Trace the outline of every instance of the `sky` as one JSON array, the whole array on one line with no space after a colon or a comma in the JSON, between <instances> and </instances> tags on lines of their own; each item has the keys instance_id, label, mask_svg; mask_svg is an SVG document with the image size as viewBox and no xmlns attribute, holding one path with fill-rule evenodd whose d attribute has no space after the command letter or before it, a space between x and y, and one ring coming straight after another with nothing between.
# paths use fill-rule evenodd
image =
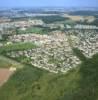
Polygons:
<instances>
[{"instance_id":1,"label":"sky","mask_svg":"<svg viewBox=\"0 0 98 100\"><path fill-rule=\"evenodd\" d=\"M50 6L54 7L52 6L57 7L55 6L60 7L98 7L98 0L0 0L0 7L52 7Z\"/></svg>"}]
</instances>

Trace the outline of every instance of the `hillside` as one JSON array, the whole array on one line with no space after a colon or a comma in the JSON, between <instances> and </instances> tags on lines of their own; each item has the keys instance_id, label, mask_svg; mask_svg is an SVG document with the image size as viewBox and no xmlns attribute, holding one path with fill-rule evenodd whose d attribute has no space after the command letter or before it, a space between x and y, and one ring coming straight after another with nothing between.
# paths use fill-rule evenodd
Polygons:
<instances>
[{"instance_id":1,"label":"hillside","mask_svg":"<svg viewBox=\"0 0 98 100\"><path fill-rule=\"evenodd\" d=\"M81 59L83 58L83 56L80 51L76 50L75 53L82 61L82 63L76 68L69 71L68 73L64 74L56 74L50 73L46 71L32 67L28 65L24 65L24 68L22 69L18 69L16 73L9 79L9 81L0 88L0 100L98 100L98 77L97 70L98 72L98 54L95 55L91 58L86 58L85 60Z\"/></svg>"}]
</instances>

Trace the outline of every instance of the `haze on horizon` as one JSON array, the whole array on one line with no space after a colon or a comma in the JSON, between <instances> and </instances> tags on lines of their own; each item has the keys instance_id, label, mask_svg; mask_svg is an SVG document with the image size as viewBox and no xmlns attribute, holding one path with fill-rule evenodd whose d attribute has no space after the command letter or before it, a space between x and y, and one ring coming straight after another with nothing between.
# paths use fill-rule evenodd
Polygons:
<instances>
[{"instance_id":1,"label":"haze on horizon","mask_svg":"<svg viewBox=\"0 0 98 100\"><path fill-rule=\"evenodd\" d=\"M98 0L0 0L0 7L98 7Z\"/></svg>"}]
</instances>

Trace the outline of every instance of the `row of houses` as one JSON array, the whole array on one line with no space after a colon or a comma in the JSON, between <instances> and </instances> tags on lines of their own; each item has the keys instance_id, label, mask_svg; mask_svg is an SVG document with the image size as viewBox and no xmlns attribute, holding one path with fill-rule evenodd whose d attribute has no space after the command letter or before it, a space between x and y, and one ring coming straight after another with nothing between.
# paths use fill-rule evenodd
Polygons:
<instances>
[{"instance_id":1,"label":"row of houses","mask_svg":"<svg viewBox=\"0 0 98 100\"><path fill-rule=\"evenodd\" d=\"M9 36L9 40L13 42L29 42L41 44L38 47L33 49L21 51L17 51L8 53L9 56L14 58L23 56L29 59L29 63L36 67L45 69L51 72L58 73L58 72L62 72L64 73L72 68L76 67L77 65L81 63L81 62L74 54L72 50L72 46L73 47L79 48L86 57L91 57L98 52L98 36L97 31L93 30L67 30L65 33L61 33L57 31L54 32L54 34L48 35L30 34L14 35L10 37Z\"/></svg>"},{"instance_id":2,"label":"row of houses","mask_svg":"<svg viewBox=\"0 0 98 100\"><path fill-rule=\"evenodd\" d=\"M98 29L98 26L94 25L89 25L77 24L72 26L67 24L66 27L68 29Z\"/></svg>"}]
</instances>

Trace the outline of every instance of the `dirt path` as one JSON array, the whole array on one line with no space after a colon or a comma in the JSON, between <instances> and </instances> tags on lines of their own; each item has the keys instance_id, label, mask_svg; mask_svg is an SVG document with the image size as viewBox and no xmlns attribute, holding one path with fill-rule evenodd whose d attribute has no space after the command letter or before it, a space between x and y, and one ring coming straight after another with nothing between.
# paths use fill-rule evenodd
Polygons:
<instances>
[{"instance_id":1,"label":"dirt path","mask_svg":"<svg viewBox=\"0 0 98 100\"><path fill-rule=\"evenodd\" d=\"M0 63L1 61L0 66L0 86L2 86L10 77L16 70L16 69L21 68L25 67L24 66L23 64L19 63L18 62L14 60L1 55L0 56ZM6 64L5 65L5 63L6 63ZM10 65L10 66L9 67L9 65Z\"/></svg>"},{"instance_id":2,"label":"dirt path","mask_svg":"<svg viewBox=\"0 0 98 100\"><path fill-rule=\"evenodd\" d=\"M0 86L2 86L10 77L15 71L16 70L12 70L8 68L0 68Z\"/></svg>"}]
</instances>

